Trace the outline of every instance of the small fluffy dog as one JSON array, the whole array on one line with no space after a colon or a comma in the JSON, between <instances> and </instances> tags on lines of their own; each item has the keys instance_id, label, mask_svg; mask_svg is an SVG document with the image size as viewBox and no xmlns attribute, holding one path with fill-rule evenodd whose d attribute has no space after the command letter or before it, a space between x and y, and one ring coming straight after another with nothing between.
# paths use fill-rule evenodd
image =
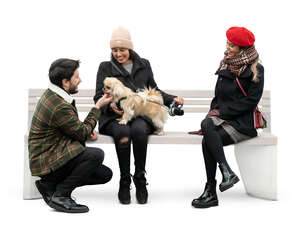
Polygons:
<instances>
[{"instance_id":1,"label":"small fluffy dog","mask_svg":"<svg viewBox=\"0 0 300 231\"><path fill-rule=\"evenodd\" d=\"M118 103L124 112L118 123L126 125L133 117L140 116L146 116L151 119L156 129L155 134L159 135L163 135L163 126L167 119L167 111L163 107L163 100L161 94L157 91L153 89L144 89L136 93L131 90L123 85L121 81L116 78L112 77L107 77L104 81L104 92L113 96L113 100L117 105Z\"/></svg>"}]
</instances>

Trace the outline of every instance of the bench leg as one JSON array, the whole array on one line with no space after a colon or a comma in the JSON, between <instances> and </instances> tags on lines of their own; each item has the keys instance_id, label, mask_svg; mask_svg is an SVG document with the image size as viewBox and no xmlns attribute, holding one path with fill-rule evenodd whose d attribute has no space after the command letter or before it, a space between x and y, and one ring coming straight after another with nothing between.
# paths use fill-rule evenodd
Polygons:
<instances>
[{"instance_id":1,"label":"bench leg","mask_svg":"<svg viewBox=\"0 0 300 231\"><path fill-rule=\"evenodd\" d=\"M29 167L29 162L28 147L27 142L25 142L24 149L24 172L23 191L23 199L36 199L41 198L41 196L37 189L35 185L35 181L39 179L39 177L35 177L31 176L31 173Z\"/></svg>"},{"instance_id":2,"label":"bench leg","mask_svg":"<svg viewBox=\"0 0 300 231\"><path fill-rule=\"evenodd\" d=\"M235 155L240 171L243 182L247 193L254 197L272 200L277 200L277 145L260 146L243 144L243 142L235 145Z\"/></svg>"}]
</instances>

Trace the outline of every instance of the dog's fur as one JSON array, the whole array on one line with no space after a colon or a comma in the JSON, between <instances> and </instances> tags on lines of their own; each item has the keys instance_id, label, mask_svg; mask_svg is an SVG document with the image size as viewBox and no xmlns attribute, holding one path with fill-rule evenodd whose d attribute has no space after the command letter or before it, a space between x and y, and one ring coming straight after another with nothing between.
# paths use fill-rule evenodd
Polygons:
<instances>
[{"instance_id":1,"label":"dog's fur","mask_svg":"<svg viewBox=\"0 0 300 231\"><path fill-rule=\"evenodd\" d=\"M104 81L104 92L113 96L113 100L116 104L121 98L125 97L127 98L120 101L120 105L124 113L119 120L119 124L123 124L126 125L128 121L137 116L146 116L151 119L156 129L154 133L158 135L163 135L163 126L167 119L167 111L160 105L163 105L163 100L161 94L157 90L151 89L144 89L135 94L131 89L124 86L121 81L113 77L107 77Z\"/></svg>"}]
</instances>

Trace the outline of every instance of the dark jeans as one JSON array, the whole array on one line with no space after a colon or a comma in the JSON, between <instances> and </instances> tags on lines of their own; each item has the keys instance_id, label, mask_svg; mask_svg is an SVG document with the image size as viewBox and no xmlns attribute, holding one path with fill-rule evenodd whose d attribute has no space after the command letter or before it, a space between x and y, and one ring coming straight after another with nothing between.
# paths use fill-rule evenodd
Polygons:
<instances>
[{"instance_id":1,"label":"dark jeans","mask_svg":"<svg viewBox=\"0 0 300 231\"><path fill-rule=\"evenodd\" d=\"M220 126L215 126L213 122L210 118L205 118L201 124L201 128L203 132L202 149L205 163L207 178L207 182L213 183L215 180L216 171L217 163L227 163L225 156L223 147L234 143L234 142L226 131Z\"/></svg>"},{"instance_id":2,"label":"dark jeans","mask_svg":"<svg viewBox=\"0 0 300 231\"><path fill-rule=\"evenodd\" d=\"M118 124L118 121L114 120L101 129L100 133L107 135L109 135L113 137L117 154L119 165L121 177L128 177L130 173L130 164L131 142L133 146L134 161L135 167L135 173L145 171L146 160L148 137L153 131L153 127L147 122L141 118L137 117L131 121L126 125L122 125Z\"/></svg>"},{"instance_id":3,"label":"dark jeans","mask_svg":"<svg viewBox=\"0 0 300 231\"><path fill-rule=\"evenodd\" d=\"M104 153L101 149L92 147L86 147L84 152L72 159L66 164L60 168L55 171L41 177L42 181L56 187L56 191L57 191L63 194L70 194L77 187L87 185L104 184L110 181L112 177L112 173L111 169L102 164L104 157Z\"/></svg>"}]
</instances>

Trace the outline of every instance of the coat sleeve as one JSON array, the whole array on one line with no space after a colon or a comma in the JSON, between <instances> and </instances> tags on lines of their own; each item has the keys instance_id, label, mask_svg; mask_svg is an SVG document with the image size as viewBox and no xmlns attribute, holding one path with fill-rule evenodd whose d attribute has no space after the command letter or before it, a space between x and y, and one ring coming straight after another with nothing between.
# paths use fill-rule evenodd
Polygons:
<instances>
[{"instance_id":1,"label":"coat sleeve","mask_svg":"<svg viewBox=\"0 0 300 231\"><path fill-rule=\"evenodd\" d=\"M95 95L94 98L93 97L95 103L101 98L104 93L103 91L104 83L103 85L104 80L106 77L110 77L110 73L108 73L107 66L105 69L105 62L102 62L99 66L97 74L96 85ZM113 112L109 105L111 104L108 104L101 107L101 111L106 114L108 113L112 113L113 115Z\"/></svg>"},{"instance_id":2,"label":"coat sleeve","mask_svg":"<svg viewBox=\"0 0 300 231\"><path fill-rule=\"evenodd\" d=\"M216 94L217 96L216 91L217 87L217 83L216 82L215 91L215 96L212 100L210 106L210 111L214 109L219 109L217 102L217 99Z\"/></svg>"},{"instance_id":3,"label":"coat sleeve","mask_svg":"<svg viewBox=\"0 0 300 231\"><path fill-rule=\"evenodd\" d=\"M218 109L217 100L217 99L218 98L214 97L211 102L210 107L210 111L214 109Z\"/></svg>"},{"instance_id":4,"label":"coat sleeve","mask_svg":"<svg viewBox=\"0 0 300 231\"><path fill-rule=\"evenodd\" d=\"M148 83L148 87L155 88L160 92L162 96L164 101L164 105L168 106L169 107L173 100L176 96L168 94L158 88L156 83L154 79L152 69L149 61L147 60L145 60L147 64L147 68L149 68L149 72L150 74Z\"/></svg>"},{"instance_id":5,"label":"coat sleeve","mask_svg":"<svg viewBox=\"0 0 300 231\"><path fill-rule=\"evenodd\" d=\"M247 96L243 97L244 98L237 99L230 104L225 106L219 105L220 118L229 120L237 117L245 113L247 113L254 110L259 102L263 93L264 81L264 71L263 66L258 67L259 78L259 82L255 84L252 80L251 82L247 92L246 91Z\"/></svg>"},{"instance_id":6,"label":"coat sleeve","mask_svg":"<svg viewBox=\"0 0 300 231\"><path fill-rule=\"evenodd\" d=\"M89 137L94 129L97 123L97 121L100 115L100 110L96 108L92 108L91 110L83 122L80 121L77 115L72 107L64 104L61 104L54 113L53 117L54 125L63 133L82 143L86 143L85 142Z\"/></svg>"}]
</instances>

